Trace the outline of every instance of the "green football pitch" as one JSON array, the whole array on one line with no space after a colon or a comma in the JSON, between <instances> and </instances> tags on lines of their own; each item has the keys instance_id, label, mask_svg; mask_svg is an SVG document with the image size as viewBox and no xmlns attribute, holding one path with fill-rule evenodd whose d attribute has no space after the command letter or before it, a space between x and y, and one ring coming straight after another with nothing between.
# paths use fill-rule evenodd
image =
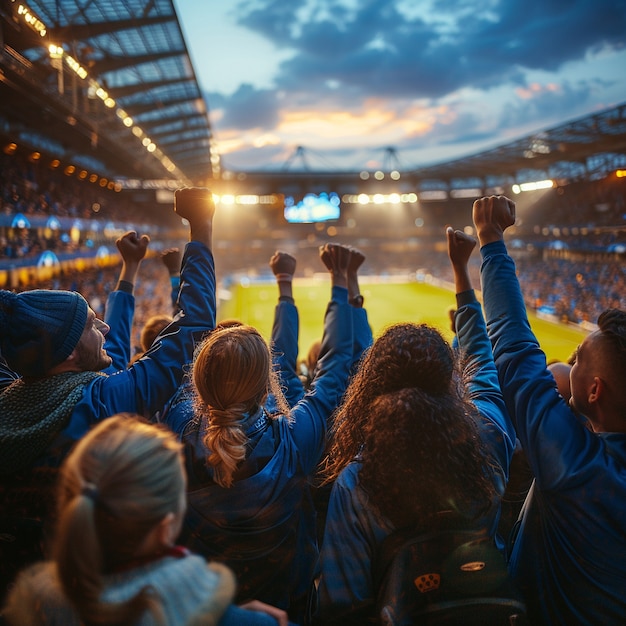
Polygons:
<instances>
[{"instance_id":1,"label":"green football pitch","mask_svg":"<svg viewBox=\"0 0 626 626\"><path fill-rule=\"evenodd\" d=\"M367 282L361 281L361 291L364 296L369 320L375 337L391 324L408 321L431 324L439 328L444 336L451 340L453 336L449 326L448 309L455 306L455 297L452 291L431 284L414 282ZM221 295L218 311L218 321L231 318L256 327L266 339L270 337L278 291L274 282L265 284L234 285ZM313 342L321 338L323 317L330 294L328 280L296 279L293 284L294 298L299 311L300 323L299 347L300 357L304 356ZM530 311L529 318L532 327L548 360L567 360L586 334L581 330L538 318Z\"/></svg>"}]
</instances>

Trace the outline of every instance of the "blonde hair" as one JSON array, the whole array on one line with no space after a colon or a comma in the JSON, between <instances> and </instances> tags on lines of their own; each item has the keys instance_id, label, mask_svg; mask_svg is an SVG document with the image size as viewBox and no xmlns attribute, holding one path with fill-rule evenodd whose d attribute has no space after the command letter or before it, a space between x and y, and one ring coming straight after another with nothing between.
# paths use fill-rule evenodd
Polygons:
<instances>
[{"instance_id":1,"label":"blonde hair","mask_svg":"<svg viewBox=\"0 0 626 626\"><path fill-rule=\"evenodd\" d=\"M104 575L131 561L144 538L168 513L179 512L181 495L187 490L180 445L168 429L147 422L137 415L118 414L101 422L79 441L61 467L58 500L59 517L53 556L64 593L75 607L82 621L91 624L132 624L148 609L159 621L163 619L160 603L148 588L144 588L126 602L105 603L100 600Z\"/></svg>"},{"instance_id":2,"label":"blonde hair","mask_svg":"<svg viewBox=\"0 0 626 626\"><path fill-rule=\"evenodd\" d=\"M202 344L194 361L192 377L196 396L196 412L207 416L207 426L204 443L209 452L207 463L214 469L214 479L220 486L229 487L233 484L233 475L239 465L246 457L246 446L248 438L242 427L245 417L259 408L266 399L270 390L280 398L282 394L278 388L272 367L269 347L258 331L251 326L242 325L215 330Z\"/></svg>"},{"instance_id":3,"label":"blonde hair","mask_svg":"<svg viewBox=\"0 0 626 626\"><path fill-rule=\"evenodd\" d=\"M321 348L321 340L317 340L312 343L308 351L304 362L306 366L312 377L313 372L318 362Z\"/></svg>"}]
</instances>

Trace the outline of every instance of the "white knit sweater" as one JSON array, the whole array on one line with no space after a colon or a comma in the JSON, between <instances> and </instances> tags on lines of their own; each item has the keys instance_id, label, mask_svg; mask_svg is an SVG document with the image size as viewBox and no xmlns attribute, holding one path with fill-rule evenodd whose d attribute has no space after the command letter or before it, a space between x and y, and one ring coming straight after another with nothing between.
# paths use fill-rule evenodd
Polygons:
<instances>
[{"instance_id":1,"label":"white knit sweater","mask_svg":"<svg viewBox=\"0 0 626 626\"><path fill-rule=\"evenodd\" d=\"M235 577L227 567L217 563L208 564L201 556L190 555L183 558L167 557L128 571L106 577L102 600L106 602L119 602L134 596L141 588L149 585L161 601L166 625L191 624L216 625L231 603L235 593ZM45 624L51 626L80 626L81 622L78 615L62 592L54 562L46 562L31 566L20 574L10 594L4 615L11 626L29 626L37 624ZM157 626L157 621L150 613L146 613L136 626Z\"/></svg>"}]
</instances>

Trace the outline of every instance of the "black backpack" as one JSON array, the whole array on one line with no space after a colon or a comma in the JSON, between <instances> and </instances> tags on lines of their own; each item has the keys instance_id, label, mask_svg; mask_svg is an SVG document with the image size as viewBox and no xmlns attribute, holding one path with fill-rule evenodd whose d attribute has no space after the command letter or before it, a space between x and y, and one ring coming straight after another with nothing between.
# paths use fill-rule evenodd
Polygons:
<instances>
[{"instance_id":1,"label":"black backpack","mask_svg":"<svg viewBox=\"0 0 626 626\"><path fill-rule=\"evenodd\" d=\"M504 556L486 532L447 528L444 523L442 529L426 532L410 529L400 529L388 536L380 547L374 561L373 578L374 588L378 590L375 612L375 623L387 626L429 625L504 626L528 624L525 614L525 606L510 580Z\"/></svg>"}]
</instances>

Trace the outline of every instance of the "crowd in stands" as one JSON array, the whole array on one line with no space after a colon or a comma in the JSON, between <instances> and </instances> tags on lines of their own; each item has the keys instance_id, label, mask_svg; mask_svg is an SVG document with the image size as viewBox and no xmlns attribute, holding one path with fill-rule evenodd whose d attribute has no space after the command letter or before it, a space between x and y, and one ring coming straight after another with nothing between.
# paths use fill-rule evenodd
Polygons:
<instances>
[{"instance_id":1,"label":"crowd in stands","mask_svg":"<svg viewBox=\"0 0 626 626\"><path fill-rule=\"evenodd\" d=\"M110 180L101 186L101 177L92 182L80 178L78 168L72 176L46 162L19 154L8 154L0 153L0 262L30 259L36 260L46 249L57 254L87 252L100 245L113 244L117 235L107 233L104 228L107 223L126 224L131 220L137 227L150 225L150 230L155 230L163 219L163 213L150 206L134 203L129 195L121 193ZM83 228L77 233L71 232L77 222Z\"/></svg>"},{"instance_id":2,"label":"crowd in stands","mask_svg":"<svg viewBox=\"0 0 626 626\"><path fill-rule=\"evenodd\" d=\"M602 259L577 263L573 267L570 261L558 258L546 258L541 262L519 259L517 265L520 278L524 285L524 297L530 308L537 310L547 307L558 320L579 324L585 322L595 323L600 313L607 308L626 308L626 264L623 256L608 261Z\"/></svg>"},{"instance_id":3,"label":"crowd in stands","mask_svg":"<svg viewBox=\"0 0 626 626\"><path fill-rule=\"evenodd\" d=\"M623 181L610 179L577 183L545 192L533 192L520 198L516 225L507 236L520 273L525 300L529 308L548 312L554 319L577 324L593 322L604 308L625 305L626 203ZM141 222L151 223L152 253L162 248L180 245L179 233L172 234L172 222L164 219L162 212L132 205L132 197L63 174L46 164L15 155L1 154L0 177L4 222L0 222L0 269L16 261L35 263L44 250L78 257L103 245L114 251L114 240L129 227L147 232L147 226ZM353 215L358 227L340 229L337 238L362 250L369 260L362 272L374 275L402 274L408 277L426 273L449 282L453 280L445 252L433 242L441 225L454 221L467 226L467 214L463 215L459 199L446 207L423 206L426 227L417 230L407 223L400 233L382 225L384 221ZM224 235L216 244L214 253L224 281L229 275L248 274L263 266L263 242L259 235L260 222L254 219L243 223L231 216L223 223ZM55 285L64 288L80 287L99 314L117 270L99 267L82 273L66 270L56 274ZM318 273L317 250L323 244L326 231L299 225L303 233L286 231L282 238L275 241L276 246L298 254L302 276ZM19 214L32 217L83 218L87 223L101 224L97 230L87 228L78 235L71 233L71 222L62 228L14 227L9 220ZM162 289L159 284L162 274L157 262L149 258L145 263L140 287L147 296L155 295L153 312L138 310L138 327L148 317L163 310ZM37 276L27 274L8 282L8 287L20 290L38 286ZM284 224L271 222L264 227L284 233ZM104 223L117 223L117 230L105 234ZM477 277L478 265L472 261L472 273ZM140 303L153 301L146 296ZM167 223L169 228L154 228ZM350 217L346 208L344 222ZM260 221L268 222L267 215Z\"/></svg>"},{"instance_id":4,"label":"crowd in stands","mask_svg":"<svg viewBox=\"0 0 626 626\"><path fill-rule=\"evenodd\" d=\"M432 593L407 609L396 595L382 596L375 571L382 549L401 531L424 534L447 530L478 534L499 565L497 582L470 591L473 597L513 590L506 620L522 624L623 624L626 620L626 338L626 278L622 253L571 245L568 250L543 249L540 232L525 229L514 202L501 195L477 199L461 222L438 232L438 241L390 244L385 271L395 261L452 283L456 294L455 341L449 345L438 328L405 320L373 338L359 281L367 271L380 273L385 256L376 238L318 243L319 235L294 254L248 246L243 261L276 281L277 297L271 340L234 319L217 323L218 285L237 269L216 227L215 208L208 189L178 189L172 214L187 224L187 242L174 249L134 228L114 237L119 263L0 289L0 624L188 624L311 626L381 623L396 611L433 611L446 596L430 571L414 580ZM37 181L38 165L22 163L2 172L7 211L84 217L94 206L51 176ZM297 273L325 272L330 289L319 350L302 378L297 369L299 314L292 287ZM549 367L526 318L529 307L549 310L560 320L595 324L568 365L568 389ZM623 199L612 186L609 194L595 188L583 202L609 204L601 219L623 219ZM613 244L625 240L619 228L605 234ZM157 324L165 324L148 340L142 331Z\"/></svg>"}]
</instances>

